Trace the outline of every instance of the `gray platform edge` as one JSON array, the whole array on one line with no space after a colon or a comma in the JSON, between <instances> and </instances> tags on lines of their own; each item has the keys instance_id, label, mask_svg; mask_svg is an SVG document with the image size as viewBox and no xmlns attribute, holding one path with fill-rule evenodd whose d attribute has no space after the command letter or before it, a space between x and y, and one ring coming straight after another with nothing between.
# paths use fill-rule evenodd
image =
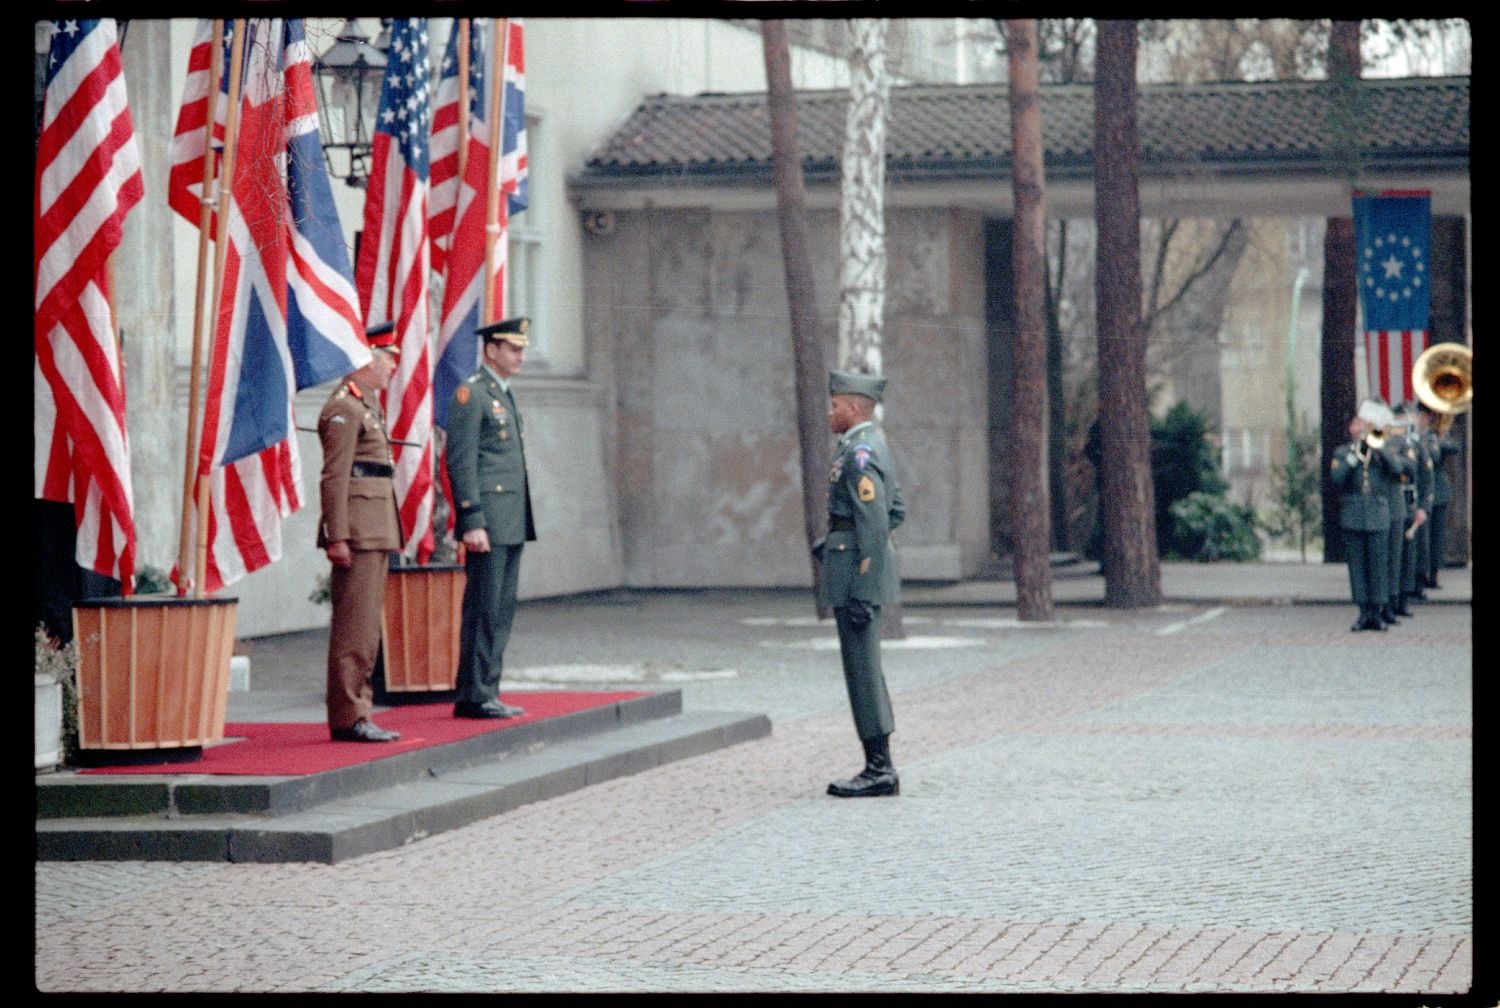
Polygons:
<instances>
[{"instance_id":1,"label":"gray platform edge","mask_svg":"<svg viewBox=\"0 0 1500 1008\"><path fill-rule=\"evenodd\" d=\"M129 815L199 815L238 813L279 815L426 776L435 768L459 766L651 719L671 716L681 712L681 691L666 691L479 734L472 737L314 774L290 776L134 775L77 775L37 777L37 819Z\"/></svg>"},{"instance_id":2,"label":"gray platform edge","mask_svg":"<svg viewBox=\"0 0 1500 1008\"><path fill-rule=\"evenodd\" d=\"M516 745L487 758L431 764L420 777L328 800L308 808L273 816L239 813L175 816L167 815L57 818L36 822L36 860L74 861L103 860L271 862L337 862L361 855L393 849L527 804L768 735L772 727L766 714L710 711L643 719L615 728L537 744L529 752Z\"/></svg>"}]
</instances>

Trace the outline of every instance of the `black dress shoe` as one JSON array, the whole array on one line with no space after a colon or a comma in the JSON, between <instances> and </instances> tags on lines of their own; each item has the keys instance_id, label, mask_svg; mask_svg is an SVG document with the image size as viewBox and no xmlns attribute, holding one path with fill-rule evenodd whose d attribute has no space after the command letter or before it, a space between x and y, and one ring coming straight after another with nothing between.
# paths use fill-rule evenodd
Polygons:
<instances>
[{"instance_id":1,"label":"black dress shoe","mask_svg":"<svg viewBox=\"0 0 1500 1008\"><path fill-rule=\"evenodd\" d=\"M352 727L331 729L330 734L333 741L360 742L391 742L400 739L401 735L397 732L381 728L366 719L360 719Z\"/></svg>"},{"instance_id":2,"label":"black dress shoe","mask_svg":"<svg viewBox=\"0 0 1500 1008\"><path fill-rule=\"evenodd\" d=\"M1378 611L1378 615L1386 626L1399 625L1399 621L1396 617L1396 615L1391 606L1387 605L1382 607Z\"/></svg>"},{"instance_id":3,"label":"black dress shoe","mask_svg":"<svg viewBox=\"0 0 1500 1008\"><path fill-rule=\"evenodd\" d=\"M454 716L458 718L477 719L498 719L518 717L525 714L524 708L503 704L497 698L479 703L468 701L460 701L455 704Z\"/></svg>"},{"instance_id":4,"label":"black dress shoe","mask_svg":"<svg viewBox=\"0 0 1500 1008\"><path fill-rule=\"evenodd\" d=\"M890 796L899 794L899 780L893 769L882 772L867 768L853 779L834 781L828 785L827 794L839 797L861 797Z\"/></svg>"},{"instance_id":5,"label":"black dress shoe","mask_svg":"<svg viewBox=\"0 0 1500 1008\"><path fill-rule=\"evenodd\" d=\"M1392 607L1392 611L1394 615L1401 617L1410 618L1414 614L1407 604L1404 597L1398 604Z\"/></svg>"},{"instance_id":6,"label":"black dress shoe","mask_svg":"<svg viewBox=\"0 0 1500 1008\"><path fill-rule=\"evenodd\" d=\"M1415 601L1424 602L1427 600L1427 596L1420 585L1418 588L1408 594L1409 598Z\"/></svg>"}]
</instances>

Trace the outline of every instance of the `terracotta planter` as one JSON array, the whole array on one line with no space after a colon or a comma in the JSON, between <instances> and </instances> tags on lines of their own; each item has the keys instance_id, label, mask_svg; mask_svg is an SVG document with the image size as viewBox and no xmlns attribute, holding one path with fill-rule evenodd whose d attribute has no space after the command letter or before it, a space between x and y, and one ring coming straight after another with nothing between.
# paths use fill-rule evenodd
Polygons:
<instances>
[{"instance_id":1,"label":"terracotta planter","mask_svg":"<svg viewBox=\"0 0 1500 1008\"><path fill-rule=\"evenodd\" d=\"M427 693L451 691L455 688L460 639L462 601L465 584L465 568L460 565L431 565L392 568L387 576L383 616L383 690L387 693Z\"/></svg>"},{"instance_id":2,"label":"terracotta planter","mask_svg":"<svg viewBox=\"0 0 1500 1008\"><path fill-rule=\"evenodd\" d=\"M79 648L78 715L80 762L93 763L187 760L201 758L201 746L223 739L237 599L186 599L153 597L86 599L74 606L74 638Z\"/></svg>"}]
</instances>

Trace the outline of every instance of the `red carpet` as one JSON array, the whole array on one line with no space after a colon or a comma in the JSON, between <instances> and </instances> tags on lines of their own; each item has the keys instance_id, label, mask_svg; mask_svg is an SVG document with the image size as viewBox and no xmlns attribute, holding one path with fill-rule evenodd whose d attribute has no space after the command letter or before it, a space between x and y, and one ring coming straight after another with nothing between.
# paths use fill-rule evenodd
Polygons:
<instances>
[{"instance_id":1,"label":"red carpet","mask_svg":"<svg viewBox=\"0 0 1500 1008\"><path fill-rule=\"evenodd\" d=\"M323 772L456 741L486 733L646 695L642 692L549 692L505 693L504 701L527 710L523 717L499 720L458 719L452 716L452 703L407 705L379 712L373 719L381 727L401 732L402 739L389 743L334 742L330 739L326 723L225 723L225 742L204 747L202 759L195 762L110 766L79 769L80 774L189 774L294 776Z\"/></svg>"}]
</instances>

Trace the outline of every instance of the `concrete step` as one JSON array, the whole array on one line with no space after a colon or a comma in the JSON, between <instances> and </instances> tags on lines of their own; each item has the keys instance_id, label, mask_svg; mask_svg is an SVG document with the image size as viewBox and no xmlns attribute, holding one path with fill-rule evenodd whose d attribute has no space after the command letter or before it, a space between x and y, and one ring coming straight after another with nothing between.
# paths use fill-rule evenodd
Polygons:
<instances>
[{"instance_id":1,"label":"concrete step","mask_svg":"<svg viewBox=\"0 0 1500 1008\"><path fill-rule=\"evenodd\" d=\"M768 735L771 725L765 714L737 712L682 712L677 692L617 704L629 711L608 724L597 717L568 725L566 718L549 719L327 773L283 778L187 777L61 777L55 782L37 779L36 860L120 860L272 862L303 861L329 863L400 846L519 807L605 781Z\"/></svg>"}]
</instances>

